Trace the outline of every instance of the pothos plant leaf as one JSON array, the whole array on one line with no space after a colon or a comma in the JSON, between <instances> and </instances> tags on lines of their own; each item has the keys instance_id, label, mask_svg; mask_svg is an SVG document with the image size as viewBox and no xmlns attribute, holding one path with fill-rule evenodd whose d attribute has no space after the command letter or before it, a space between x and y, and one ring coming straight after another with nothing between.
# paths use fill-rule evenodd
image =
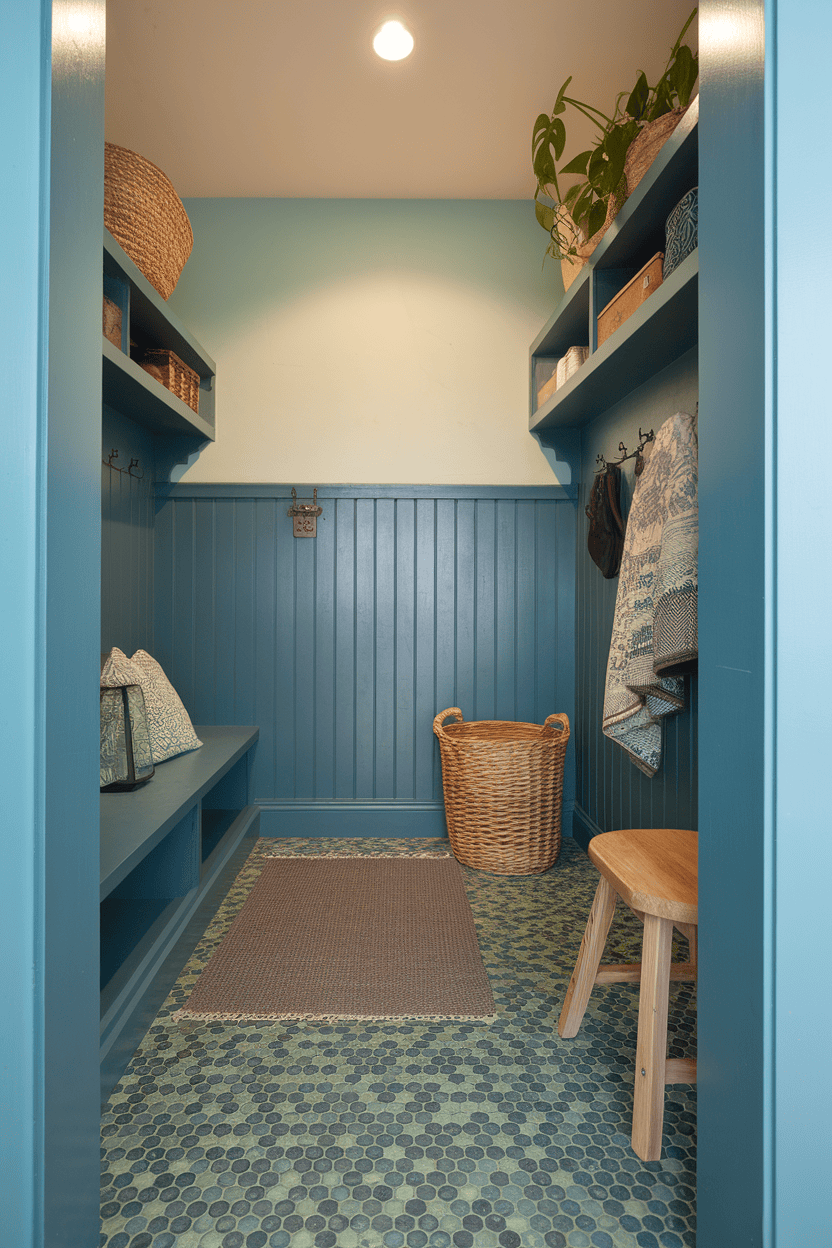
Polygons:
<instances>
[{"instance_id":1,"label":"pothos plant leaf","mask_svg":"<svg viewBox=\"0 0 832 1248\"><path fill-rule=\"evenodd\" d=\"M540 187L551 185L556 181L556 170L553 156L551 150L547 147L541 147L535 156L533 164L533 169Z\"/></svg>"},{"instance_id":2,"label":"pothos plant leaf","mask_svg":"<svg viewBox=\"0 0 832 1248\"><path fill-rule=\"evenodd\" d=\"M664 80L659 83L655 89L655 96L646 118L649 121L655 120L671 111L673 104L673 94L669 82Z\"/></svg>"},{"instance_id":3,"label":"pothos plant leaf","mask_svg":"<svg viewBox=\"0 0 832 1248\"><path fill-rule=\"evenodd\" d=\"M642 71L630 96L625 107L625 112L635 120L641 120L649 99L650 91L645 73Z\"/></svg>"},{"instance_id":4,"label":"pothos plant leaf","mask_svg":"<svg viewBox=\"0 0 832 1248\"><path fill-rule=\"evenodd\" d=\"M570 75L562 86L558 94L553 110L553 116L562 113L565 109L566 105L564 99L566 90L572 80L572 76Z\"/></svg>"},{"instance_id":5,"label":"pothos plant leaf","mask_svg":"<svg viewBox=\"0 0 832 1248\"><path fill-rule=\"evenodd\" d=\"M561 169L561 174L580 174L586 176L588 163L592 153L590 149L574 157L570 162Z\"/></svg>"},{"instance_id":6,"label":"pothos plant leaf","mask_svg":"<svg viewBox=\"0 0 832 1248\"><path fill-rule=\"evenodd\" d=\"M555 223L555 213L554 209L543 204L539 200L535 200L535 213L537 221L547 232L551 232Z\"/></svg>"},{"instance_id":7,"label":"pothos plant leaf","mask_svg":"<svg viewBox=\"0 0 832 1248\"><path fill-rule=\"evenodd\" d=\"M586 226L588 237L592 237L596 232L602 228L605 222L608 208L607 203L602 200L596 200L589 212Z\"/></svg>"},{"instance_id":8,"label":"pothos plant leaf","mask_svg":"<svg viewBox=\"0 0 832 1248\"><path fill-rule=\"evenodd\" d=\"M601 190L605 170L607 163L607 158L602 145L593 152L588 163L587 174L587 180L592 188L599 191Z\"/></svg>"},{"instance_id":9,"label":"pothos plant leaf","mask_svg":"<svg viewBox=\"0 0 832 1248\"><path fill-rule=\"evenodd\" d=\"M575 211L576 202L581 192L581 184L573 184L567 191L564 197L563 203L569 209L574 221L578 220L579 216Z\"/></svg>"},{"instance_id":10,"label":"pothos plant leaf","mask_svg":"<svg viewBox=\"0 0 832 1248\"><path fill-rule=\"evenodd\" d=\"M533 128L532 149L533 155L537 147L541 137L548 129L551 123L550 117L546 113L541 113L537 118Z\"/></svg>"},{"instance_id":11,"label":"pothos plant leaf","mask_svg":"<svg viewBox=\"0 0 832 1248\"><path fill-rule=\"evenodd\" d=\"M677 96L681 105L685 106L689 103L692 90L698 76L698 57L695 57L687 45L682 45L678 50L673 63L668 72L670 86Z\"/></svg>"}]
</instances>

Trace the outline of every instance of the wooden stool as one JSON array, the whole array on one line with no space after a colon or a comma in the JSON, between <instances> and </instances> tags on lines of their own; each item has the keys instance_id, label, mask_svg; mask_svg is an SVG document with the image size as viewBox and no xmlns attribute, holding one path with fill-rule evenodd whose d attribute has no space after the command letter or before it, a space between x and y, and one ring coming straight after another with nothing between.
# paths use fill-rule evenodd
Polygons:
<instances>
[{"instance_id":1,"label":"wooden stool","mask_svg":"<svg viewBox=\"0 0 832 1248\"><path fill-rule=\"evenodd\" d=\"M588 853L601 875L558 1024L559 1036L569 1039L577 1034L594 985L615 982L640 982L639 1014L635 1077L632 1148L645 1162L661 1158L665 1084L696 1082L696 1062L689 1059L666 1059L669 981L695 981L697 953L697 832L673 829L633 830L602 833L591 840ZM599 966L619 896L644 923L641 964ZM671 964L671 944L674 925L689 943L689 963Z\"/></svg>"}]
</instances>

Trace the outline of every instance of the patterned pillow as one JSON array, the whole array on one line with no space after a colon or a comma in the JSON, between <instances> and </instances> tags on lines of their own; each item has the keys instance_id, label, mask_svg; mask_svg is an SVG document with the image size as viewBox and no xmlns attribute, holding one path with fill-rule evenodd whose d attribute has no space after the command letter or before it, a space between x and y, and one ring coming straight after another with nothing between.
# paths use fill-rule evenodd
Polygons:
<instances>
[{"instance_id":1,"label":"patterned pillow","mask_svg":"<svg viewBox=\"0 0 832 1248\"><path fill-rule=\"evenodd\" d=\"M199 747L203 744L196 735L186 709L158 663L146 651L138 650L130 659L115 647L108 656L101 674L101 686L110 686L132 683L141 685L145 701L149 732L154 762L158 763Z\"/></svg>"}]
</instances>

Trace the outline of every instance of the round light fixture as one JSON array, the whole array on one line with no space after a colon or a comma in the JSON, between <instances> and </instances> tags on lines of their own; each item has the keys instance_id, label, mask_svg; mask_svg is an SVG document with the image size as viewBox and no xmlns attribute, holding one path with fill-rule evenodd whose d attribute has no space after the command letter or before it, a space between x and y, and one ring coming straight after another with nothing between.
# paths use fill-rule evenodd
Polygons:
<instances>
[{"instance_id":1,"label":"round light fixture","mask_svg":"<svg viewBox=\"0 0 832 1248\"><path fill-rule=\"evenodd\" d=\"M376 34L373 40L373 47L376 53L383 59L390 61L397 61L406 58L412 51L414 44L413 38L409 31L397 20L391 20L384 23Z\"/></svg>"}]
</instances>

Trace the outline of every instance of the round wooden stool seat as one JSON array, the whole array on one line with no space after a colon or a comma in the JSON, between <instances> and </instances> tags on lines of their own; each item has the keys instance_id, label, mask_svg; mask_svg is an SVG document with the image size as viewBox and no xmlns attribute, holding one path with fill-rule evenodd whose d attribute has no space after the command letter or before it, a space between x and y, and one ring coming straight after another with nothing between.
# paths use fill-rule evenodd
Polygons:
<instances>
[{"instance_id":1,"label":"round wooden stool seat","mask_svg":"<svg viewBox=\"0 0 832 1248\"><path fill-rule=\"evenodd\" d=\"M601 875L558 1024L559 1035L567 1039L577 1034L594 985L637 981L640 985L632 1141L634 1152L644 1160L659 1160L661 1153L665 1084L696 1082L695 1062L688 1059L666 1059L669 981L696 980L697 934L697 860L698 838L696 831L673 829L630 829L599 834L590 842L588 854ZM601 965L601 959L619 896L644 924L641 964ZM690 952L688 963L671 964L672 928L677 927L688 941Z\"/></svg>"},{"instance_id":2,"label":"round wooden stool seat","mask_svg":"<svg viewBox=\"0 0 832 1248\"><path fill-rule=\"evenodd\" d=\"M626 904L640 914L646 913L669 919L675 923L696 924L698 912L698 888L697 865L698 835L696 831L671 829L635 829L605 833L597 836L589 843L589 858Z\"/></svg>"}]
</instances>

